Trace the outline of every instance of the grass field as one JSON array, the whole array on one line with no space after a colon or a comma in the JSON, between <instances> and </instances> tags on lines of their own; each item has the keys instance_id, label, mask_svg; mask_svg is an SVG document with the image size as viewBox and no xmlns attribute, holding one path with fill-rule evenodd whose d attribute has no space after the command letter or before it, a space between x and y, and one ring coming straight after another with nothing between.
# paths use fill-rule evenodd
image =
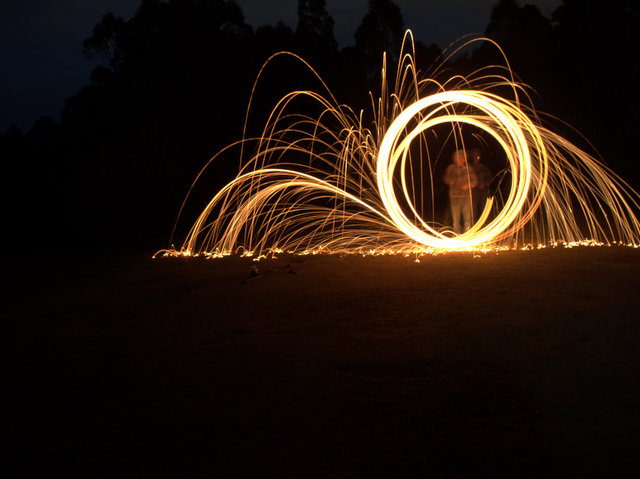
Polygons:
<instances>
[{"instance_id":1,"label":"grass field","mask_svg":"<svg viewBox=\"0 0 640 479\"><path fill-rule=\"evenodd\" d=\"M151 259L151 253L48 259L10 271L4 308L14 340L6 386L4 466L17 477L40 477L43 470L57 477L139 478L146 477L214 478L258 477L303 478L636 477L640 464L640 249L620 247L559 249L480 255L462 253L420 258L396 256L285 256L256 263L261 276L251 277L251 259Z\"/></svg>"}]
</instances>

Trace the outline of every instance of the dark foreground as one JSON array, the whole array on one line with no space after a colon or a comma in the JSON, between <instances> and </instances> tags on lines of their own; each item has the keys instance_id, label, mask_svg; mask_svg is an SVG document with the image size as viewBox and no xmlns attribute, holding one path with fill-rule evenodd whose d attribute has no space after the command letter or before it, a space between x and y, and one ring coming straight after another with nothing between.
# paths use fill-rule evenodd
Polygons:
<instances>
[{"instance_id":1,"label":"dark foreground","mask_svg":"<svg viewBox=\"0 0 640 479\"><path fill-rule=\"evenodd\" d=\"M48 262L14 272L5 309L16 339L5 389L3 466L17 477L184 478L289 477L293 478L500 477L638 477L640 435L640 251L627 248L582 248L496 254L475 258L468 253L425 258L419 263L405 257L284 257L257 263L264 276L246 282L253 262L245 259L197 260L107 256Z\"/></svg>"}]
</instances>

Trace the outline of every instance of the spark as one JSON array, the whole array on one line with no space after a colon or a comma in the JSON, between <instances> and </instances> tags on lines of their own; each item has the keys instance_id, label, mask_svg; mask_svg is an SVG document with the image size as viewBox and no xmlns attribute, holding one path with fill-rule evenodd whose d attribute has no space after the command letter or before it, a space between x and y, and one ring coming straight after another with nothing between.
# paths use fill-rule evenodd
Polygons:
<instances>
[{"instance_id":1,"label":"spark","mask_svg":"<svg viewBox=\"0 0 640 479\"><path fill-rule=\"evenodd\" d=\"M454 76L439 83L435 78L442 75L446 59L427 77L416 70L412 34L406 31L392 93L389 89L386 60L383 60L381 97L372 102L372 128L365 128L363 116L337 100L313 68L296 54L281 52L267 60L254 84L245 122L245 133L255 90L266 66L280 56L294 57L317 76L323 87L324 94L309 90L291 91L276 103L259 137L244 139L224 149L207 163L190 188L177 220L198 180L219 156L240 148L240 171L236 177L216 193L196 219L181 247L162 250L155 255L220 257L237 253L255 260L283 252L302 254L339 253L424 255L452 251L472 251L474 255L509 249L538 249L543 247L626 244L637 248L640 243L640 224L637 217L639 195L600 161L544 126L530 99L527 86L515 81L505 56L505 66L484 67L468 77ZM435 213L437 172L442 163L441 155L432 156L433 144L463 146L468 139L465 127L489 139L506 159L496 190L469 231L458 235L420 207L426 200ZM311 100L318 110L316 116L295 111L295 104L301 100ZM492 40L475 38L459 46L448 58L473 42ZM447 141L434 140L445 127Z\"/></svg>"}]
</instances>

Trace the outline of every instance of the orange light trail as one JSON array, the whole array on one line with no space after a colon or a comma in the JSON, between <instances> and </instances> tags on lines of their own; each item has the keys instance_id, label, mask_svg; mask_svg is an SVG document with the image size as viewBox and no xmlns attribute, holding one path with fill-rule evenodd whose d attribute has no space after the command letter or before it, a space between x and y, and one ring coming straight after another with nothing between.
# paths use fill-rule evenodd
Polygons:
<instances>
[{"instance_id":1,"label":"orange light trail","mask_svg":"<svg viewBox=\"0 0 640 479\"><path fill-rule=\"evenodd\" d=\"M564 138L543 126L529 99L526 87L514 81L505 59L506 67L487 67L466 78L455 76L440 84L434 78L421 78L414 65L412 35L407 32L392 94L387 92L386 61L382 63L382 95L373 105L373 129L363 127L362 115L337 102L325 84L326 96L313 91L294 91L284 96L273 109L260 138L246 138L222 151L220 155L240 146L241 172L212 197L189 231L181 247L158 251L162 255L201 255L215 257L238 253L260 257L283 251L302 254L329 253L381 254L386 253L422 254L458 250L482 251L564 244L640 244L640 224L637 218L639 195L605 165ZM415 145L427 143L441 125L449 125L453 143L464 146L462 131L464 124L486 134L504 151L507 167L503 173L508 190L488 199L480 216L469 230L457 236L448 226L426 219L416 210L416 183L423 185L419 195L435 198L433 173L437 165L429 154L415 154ZM312 117L295 111L295 102L301 99L312 99L320 114ZM427 185L413 175L416 164L432 173ZM252 144L256 145L254 154L246 161L242 157ZM294 56L315 73L301 58L285 52L274 55L265 64L282 55ZM191 187L189 194L202 174L219 155L209 161Z\"/></svg>"}]
</instances>

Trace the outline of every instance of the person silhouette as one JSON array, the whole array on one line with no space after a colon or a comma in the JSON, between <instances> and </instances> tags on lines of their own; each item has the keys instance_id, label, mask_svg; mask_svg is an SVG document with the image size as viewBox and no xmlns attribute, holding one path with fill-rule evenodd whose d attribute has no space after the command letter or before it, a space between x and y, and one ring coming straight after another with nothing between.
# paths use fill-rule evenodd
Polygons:
<instances>
[{"instance_id":1,"label":"person silhouette","mask_svg":"<svg viewBox=\"0 0 640 479\"><path fill-rule=\"evenodd\" d=\"M475 148L469 151L469 155L472 167L476 176L477 182L476 186L472 188L473 217L473 221L477 222L484 208L488 197L489 187L491 180L491 172L488 166L481 162L482 157L482 153L479 148Z\"/></svg>"},{"instance_id":2,"label":"person silhouette","mask_svg":"<svg viewBox=\"0 0 640 479\"><path fill-rule=\"evenodd\" d=\"M449 187L449 198L453 225L453 229L456 234L461 234L470 229L472 221L472 201L471 190L477 185L477 179L473 168L467 164L467 155L464 149L457 149L452 155L452 163L447 168L444 177L444 181Z\"/></svg>"}]
</instances>

